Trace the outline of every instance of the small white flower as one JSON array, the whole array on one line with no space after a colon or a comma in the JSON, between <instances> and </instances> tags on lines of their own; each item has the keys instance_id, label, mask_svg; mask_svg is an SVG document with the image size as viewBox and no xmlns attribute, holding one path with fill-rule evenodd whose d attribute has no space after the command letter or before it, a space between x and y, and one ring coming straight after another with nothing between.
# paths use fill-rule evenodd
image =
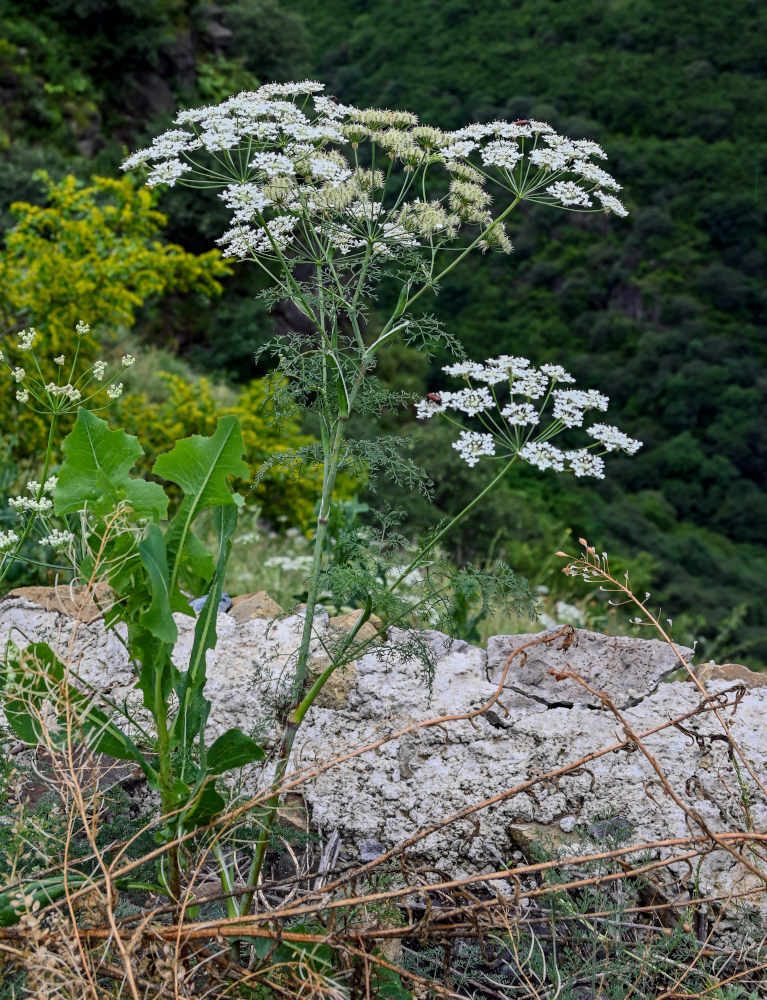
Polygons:
<instances>
[{"instance_id":1,"label":"small white flower","mask_svg":"<svg viewBox=\"0 0 767 1000\"><path fill-rule=\"evenodd\" d=\"M609 188L616 191L621 190L621 185L616 181L605 171L595 164L582 160L575 160L570 168L573 172L578 174L588 181L592 182L602 187Z\"/></svg>"},{"instance_id":2,"label":"small white flower","mask_svg":"<svg viewBox=\"0 0 767 1000\"><path fill-rule=\"evenodd\" d=\"M31 480L26 483L27 490L32 496L36 497L39 492L41 491L41 487L40 483L34 480Z\"/></svg>"},{"instance_id":3,"label":"small white flower","mask_svg":"<svg viewBox=\"0 0 767 1000\"><path fill-rule=\"evenodd\" d=\"M540 147L533 150L530 154L529 159L536 166L541 167L550 171L557 171L565 169L568 163L568 157L561 151L556 149Z\"/></svg>"},{"instance_id":4,"label":"small white flower","mask_svg":"<svg viewBox=\"0 0 767 1000\"><path fill-rule=\"evenodd\" d=\"M134 365L136 361L135 357L129 354L125 354L121 359L121 366L124 368L128 368Z\"/></svg>"},{"instance_id":5,"label":"small white flower","mask_svg":"<svg viewBox=\"0 0 767 1000\"><path fill-rule=\"evenodd\" d=\"M170 187L174 186L176 182L184 173L193 170L190 165L182 161L175 159L171 159L159 163L153 167L146 179L146 186L151 187L161 184L166 184Z\"/></svg>"},{"instance_id":6,"label":"small white flower","mask_svg":"<svg viewBox=\"0 0 767 1000\"><path fill-rule=\"evenodd\" d=\"M30 395L28 390L24 389L16 391L15 397L18 402L25 404L29 401Z\"/></svg>"},{"instance_id":7,"label":"small white flower","mask_svg":"<svg viewBox=\"0 0 767 1000\"><path fill-rule=\"evenodd\" d=\"M11 530L6 531L0 531L0 552L6 551L14 547L19 542L19 537L17 533Z\"/></svg>"},{"instance_id":8,"label":"small white flower","mask_svg":"<svg viewBox=\"0 0 767 1000\"><path fill-rule=\"evenodd\" d=\"M625 206L621 203L619 199L598 189L593 192L600 201L605 211L613 213L621 217L625 217L629 214Z\"/></svg>"},{"instance_id":9,"label":"small white flower","mask_svg":"<svg viewBox=\"0 0 767 1000\"><path fill-rule=\"evenodd\" d=\"M65 357L64 355L60 355L53 358L55 364L60 365L60 366L65 364Z\"/></svg>"},{"instance_id":10,"label":"small white flower","mask_svg":"<svg viewBox=\"0 0 767 1000\"><path fill-rule=\"evenodd\" d=\"M510 171L522 157L521 150L515 141L496 140L489 143L481 149L481 157L485 166L496 166Z\"/></svg>"},{"instance_id":11,"label":"small white flower","mask_svg":"<svg viewBox=\"0 0 767 1000\"><path fill-rule=\"evenodd\" d=\"M553 395L554 400L553 413L555 419L561 420L566 427L574 427L582 424L585 411L592 409L607 410L609 398L595 390L575 390L554 390Z\"/></svg>"},{"instance_id":12,"label":"small white flower","mask_svg":"<svg viewBox=\"0 0 767 1000\"><path fill-rule=\"evenodd\" d=\"M24 378L26 374L24 369L20 367L16 367L11 371L12 376L17 383L21 382Z\"/></svg>"},{"instance_id":13,"label":"small white flower","mask_svg":"<svg viewBox=\"0 0 767 1000\"><path fill-rule=\"evenodd\" d=\"M251 220L256 213L260 212L273 202L269 199L256 184L230 184L219 196L229 208L234 209L234 214L233 218L237 221L247 222Z\"/></svg>"},{"instance_id":14,"label":"small white flower","mask_svg":"<svg viewBox=\"0 0 767 1000\"><path fill-rule=\"evenodd\" d=\"M38 500L30 497L17 496L8 500L8 504L18 513L28 512L37 513L43 513L51 510L53 506L53 502L47 497L42 497Z\"/></svg>"},{"instance_id":15,"label":"small white flower","mask_svg":"<svg viewBox=\"0 0 767 1000\"><path fill-rule=\"evenodd\" d=\"M545 189L550 195L566 207L576 206L591 207L592 203L586 192L576 183L572 181L558 181Z\"/></svg>"},{"instance_id":16,"label":"small white flower","mask_svg":"<svg viewBox=\"0 0 767 1000\"><path fill-rule=\"evenodd\" d=\"M451 394L447 406L459 410L470 416L491 408L495 403L488 389L483 386L474 388L466 388Z\"/></svg>"},{"instance_id":17,"label":"small white flower","mask_svg":"<svg viewBox=\"0 0 767 1000\"><path fill-rule=\"evenodd\" d=\"M450 394L446 392L441 394L430 394L431 398L427 397L416 404L416 415L417 419L428 419L435 414L444 412L447 406Z\"/></svg>"},{"instance_id":18,"label":"small white flower","mask_svg":"<svg viewBox=\"0 0 767 1000\"><path fill-rule=\"evenodd\" d=\"M88 334L90 330L90 325L81 320L76 324L76 332L80 337L84 336Z\"/></svg>"},{"instance_id":19,"label":"small white flower","mask_svg":"<svg viewBox=\"0 0 767 1000\"><path fill-rule=\"evenodd\" d=\"M106 391L107 395L111 400L115 400L119 399L123 392L123 383L118 383L108 387Z\"/></svg>"},{"instance_id":20,"label":"small white flower","mask_svg":"<svg viewBox=\"0 0 767 1000\"><path fill-rule=\"evenodd\" d=\"M540 370L546 374L553 382L575 383L575 378L565 370L562 366L550 364L544 364L540 366Z\"/></svg>"},{"instance_id":21,"label":"small white flower","mask_svg":"<svg viewBox=\"0 0 767 1000\"><path fill-rule=\"evenodd\" d=\"M476 362L470 361L462 361L447 366L443 366L442 370L448 374L455 377L476 377L484 370L482 365Z\"/></svg>"},{"instance_id":22,"label":"small white flower","mask_svg":"<svg viewBox=\"0 0 767 1000\"><path fill-rule=\"evenodd\" d=\"M535 407L529 403L510 403L501 409L501 414L508 420L509 424L513 426L536 425L539 421L539 415Z\"/></svg>"},{"instance_id":23,"label":"small white flower","mask_svg":"<svg viewBox=\"0 0 767 1000\"><path fill-rule=\"evenodd\" d=\"M511 391L513 395L522 395L529 399L537 399L544 395L549 385L549 377L536 369L532 368L528 371L523 371L515 381L511 384Z\"/></svg>"},{"instance_id":24,"label":"small white flower","mask_svg":"<svg viewBox=\"0 0 767 1000\"><path fill-rule=\"evenodd\" d=\"M546 442L530 442L518 451L518 457L544 471L551 468L557 471L564 471L565 454L561 450Z\"/></svg>"},{"instance_id":25,"label":"small white flower","mask_svg":"<svg viewBox=\"0 0 767 1000\"><path fill-rule=\"evenodd\" d=\"M637 452L642 445L641 441L631 438L612 425L597 423L588 428L585 432L600 442L607 451L621 450L631 455Z\"/></svg>"},{"instance_id":26,"label":"small white flower","mask_svg":"<svg viewBox=\"0 0 767 1000\"><path fill-rule=\"evenodd\" d=\"M55 491L58 481L58 476L50 476L46 481L44 485L44 492L51 494Z\"/></svg>"},{"instance_id":27,"label":"small white flower","mask_svg":"<svg viewBox=\"0 0 767 1000\"><path fill-rule=\"evenodd\" d=\"M19 333L17 346L19 351L27 351L31 349L37 334L36 330L32 326L28 329L24 330Z\"/></svg>"},{"instance_id":28,"label":"small white flower","mask_svg":"<svg viewBox=\"0 0 767 1000\"><path fill-rule=\"evenodd\" d=\"M95 379L101 381L103 378L108 364L102 360L97 360L92 367L92 372Z\"/></svg>"},{"instance_id":29,"label":"small white flower","mask_svg":"<svg viewBox=\"0 0 767 1000\"><path fill-rule=\"evenodd\" d=\"M576 477L589 476L601 479L604 479L604 462L602 458L587 449L582 449L575 451L568 451L565 456L571 469L574 473Z\"/></svg>"},{"instance_id":30,"label":"small white flower","mask_svg":"<svg viewBox=\"0 0 767 1000\"><path fill-rule=\"evenodd\" d=\"M40 539L40 544L58 550L68 547L74 539L74 534L69 531L61 531L55 528L49 535L45 536Z\"/></svg>"},{"instance_id":31,"label":"small white flower","mask_svg":"<svg viewBox=\"0 0 767 1000\"><path fill-rule=\"evenodd\" d=\"M469 466L473 467L482 455L495 455L495 445L492 435L488 434L469 431L462 431L457 441L453 442L452 447L456 449Z\"/></svg>"}]
</instances>

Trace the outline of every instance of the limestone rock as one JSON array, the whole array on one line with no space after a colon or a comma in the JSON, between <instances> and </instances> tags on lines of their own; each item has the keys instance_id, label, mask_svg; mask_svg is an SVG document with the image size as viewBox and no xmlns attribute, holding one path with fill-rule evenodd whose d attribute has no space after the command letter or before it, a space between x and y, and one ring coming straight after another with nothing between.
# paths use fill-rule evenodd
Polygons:
<instances>
[{"instance_id":1,"label":"limestone rock","mask_svg":"<svg viewBox=\"0 0 767 1000\"><path fill-rule=\"evenodd\" d=\"M62 585L55 587L33 586L13 589L4 600L15 599L75 618L84 623L89 623L101 617L102 612L112 605L112 592L106 583L99 583L89 592L87 587Z\"/></svg>"},{"instance_id":2,"label":"limestone rock","mask_svg":"<svg viewBox=\"0 0 767 1000\"><path fill-rule=\"evenodd\" d=\"M499 861L553 841L556 851L587 853L616 842L648 843L700 834L702 821L714 833L767 829L766 687L752 682L737 702L734 689L745 677L738 666L705 679L708 694L730 698L728 709L719 708L747 764L735 758L714 711L701 711L702 693L691 683L660 683L679 663L669 647L651 640L600 636L580 630L569 649L545 641L530 647L526 660L516 658L498 698L498 682L509 652L535 636L495 636L486 650L433 632L411 633L391 627L387 638L356 659L356 671L338 672L338 688L312 707L297 735L291 769L305 770L342 756L344 761L320 769L299 786L316 829L341 832L348 843L373 839L387 849L434 825L435 829L411 850L414 855L455 876L499 869ZM280 737L276 720L291 703L293 674L303 626L301 615L237 618L235 611L257 595L249 595L217 620L218 645L207 654L207 697L211 703L209 740L234 725L268 743ZM122 644L97 618L85 624L17 592L0 601L0 646L10 634L21 645L25 635L51 643L89 683L118 700L135 697L135 675ZM698 863L663 873L670 895L716 896L740 891L752 876L730 854L712 849ZM310 651L311 669L320 670L339 632L316 620ZM173 662L185 670L192 647L195 618L176 614L179 635ZM570 664L594 690L607 692L623 715L619 718L570 678L558 682L552 673L569 669ZM626 740L625 722L662 767L671 795L642 751ZM270 774L254 768L244 776L246 788L263 787ZM767 922L765 894L750 899ZM448 818L480 804L481 808L452 823Z\"/></svg>"},{"instance_id":3,"label":"limestone rock","mask_svg":"<svg viewBox=\"0 0 767 1000\"><path fill-rule=\"evenodd\" d=\"M753 671L744 665L731 663L721 664L705 663L696 666L694 670L695 676L703 683L713 680L722 680L732 682L743 681L747 688L762 687L767 687L767 672L761 672ZM691 677L686 679L692 683Z\"/></svg>"},{"instance_id":4,"label":"limestone rock","mask_svg":"<svg viewBox=\"0 0 767 1000\"><path fill-rule=\"evenodd\" d=\"M233 597L229 616L239 623L254 619L272 619L283 613L283 609L265 591Z\"/></svg>"},{"instance_id":5,"label":"limestone rock","mask_svg":"<svg viewBox=\"0 0 767 1000\"><path fill-rule=\"evenodd\" d=\"M373 639L383 631L383 624L380 618L373 613L368 620L361 627L355 637L355 641L362 642ZM361 612L356 610L346 614L333 617L329 619L329 625L331 629L341 634L347 634L355 625Z\"/></svg>"},{"instance_id":6,"label":"limestone rock","mask_svg":"<svg viewBox=\"0 0 767 1000\"><path fill-rule=\"evenodd\" d=\"M634 704L657 689L661 681L681 665L669 644L655 640L616 636L607 636L575 628L573 642L567 647L562 639L537 645L514 657L508 670L505 687L513 691L542 701L549 706L587 705L600 708L600 700L574 679L555 676L572 670L580 675L591 687L608 695L620 709ZM499 682L509 655L524 644L557 631L551 630L535 635L496 636L489 639L487 646L487 676L494 684ZM692 649L676 646L685 661L692 655Z\"/></svg>"},{"instance_id":7,"label":"limestone rock","mask_svg":"<svg viewBox=\"0 0 767 1000\"><path fill-rule=\"evenodd\" d=\"M357 676L357 662L351 661L335 669L327 680L314 701L314 706L320 708L341 709L346 707L349 694L355 683ZM309 665L313 681L317 677L329 666L331 661L328 657L321 657L315 660L310 661Z\"/></svg>"}]
</instances>

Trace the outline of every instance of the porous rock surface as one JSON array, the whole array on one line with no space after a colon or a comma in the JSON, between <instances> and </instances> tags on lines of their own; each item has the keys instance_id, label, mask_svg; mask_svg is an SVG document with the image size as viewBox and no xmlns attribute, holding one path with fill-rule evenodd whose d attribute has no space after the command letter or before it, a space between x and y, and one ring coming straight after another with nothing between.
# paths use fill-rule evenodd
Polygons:
<instances>
[{"instance_id":1,"label":"porous rock surface","mask_svg":"<svg viewBox=\"0 0 767 1000\"><path fill-rule=\"evenodd\" d=\"M499 699L492 702L511 652L539 636L496 636L484 649L428 631L419 636L434 665L431 684L425 683L423 662L403 653L413 645L406 633L392 627L385 640L367 648L310 711L295 743L294 768L313 767L336 757L346 758L309 778L301 787L316 826L330 832L338 827L350 843L378 842L387 849L471 806L493 799L485 808L438 828L414 847L414 853L450 875L499 869L537 842L563 852L614 845L610 825L617 818L637 844L701 833L701 822L715 833L767 829L767 800L759 783L767 781L767 686L746 668L700 671L708 692L738 703L720 712L747 762L735 757L718 718L710 711L667 725L700 706L705 697L695 682L662 682L692 651L651 640L609 637L575 629L571 642L539 642L511 659ZM230 726L276 738L275 714L289 700L290 682L303 622L301 615L246 618L246 600L237 601L241 614L219 614L217 648L209 653L207 695L211 702L211 739ZM15 591L0 602L0 642L42 640L52 643L85 680L117 699L131 695L134 676L121 643L96 619L81 623L40 594ZM700 896L759 887L759 876L722 850L705 855L695 876ZM341 626L320 615L311 651L316 674L327 664L328 647L339 637ZM180 637L173 657L182 670L192 645L194 618L176 615ZM674 867L674 893L693 890L693 870L683 864ZM614 712L604 699L564 673L577 673L594 690L610 698ZM262 599L249 604L260 613L273 608ZM632 741L638 735L652 760ZM439 725L417 726L428 719L440 719ZM655 770L654 761L662 769L668 788ZM751 901L763 907L764 892Z\"/></svg>"}]
</instances>

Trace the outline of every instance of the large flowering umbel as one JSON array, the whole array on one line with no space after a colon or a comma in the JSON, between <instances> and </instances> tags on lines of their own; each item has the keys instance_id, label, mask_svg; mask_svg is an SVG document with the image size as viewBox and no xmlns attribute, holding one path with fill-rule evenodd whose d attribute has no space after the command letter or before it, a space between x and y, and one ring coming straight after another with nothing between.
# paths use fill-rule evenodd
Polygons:
<instances>
[{"instance_id":1,"label":"large flowering umbel","mask_svg":"<svg viewBox=\"0 0 767 1000\"><path fill-rule=\"evenodd\" d=\"M518 199L536 200L571 210L627 212L615 196L621 185L592 160L606 158L597 142L560 137L547 123L532 121L496 121L447 132L420 123L411 112L349 106L322 95L322 83L306 82L269 85L231 97L220 104L179 112L174 127L125 160L123 169L148 168L147 185L180 184L221 189L219 195L231 211L231 226L218 241L227 257L278 259L296 254L315 260L341 255L349 262L372 254L390 256L406 249L433 250L468 230L478 249L512 250L502 220L511 205L493 211L492 198L484 186L490 178ZM424 197L433 170L450 172L449 191L441 182L438 197ZM362 145L370 147L364 156L359 153Z\"/></svg>"},{"instance_id":2,"label":"large flowering umbel","mask_svg":"<svg viewBox=\"0 0 767 1000\"><path fill-rule=\"evenodd\" d=\"M627 436L617 428L603 423L596 423L585 430L593 440L587 446L572 450L563 450L550 443L553 437L572 428L580 428L588 411L606 411L609 399L594 389L557 388L563 384L574 383L574 378L562 366L545 364L536 369L527 358L504 355L480 363L468 361L447 366L442 370L466 381L468 387L455 391L434 392L416 405L417 417L426 419L440 413L461 429L453 446L471 468L485 455L508 460L522 460L542 470L571 471L578 477L588 476L604 478L603 454L619 450L632 455L641 447L641 442ZM451 413L475 417L482 426L482 431L468 430Z\"/></svg>"}]
</instances>

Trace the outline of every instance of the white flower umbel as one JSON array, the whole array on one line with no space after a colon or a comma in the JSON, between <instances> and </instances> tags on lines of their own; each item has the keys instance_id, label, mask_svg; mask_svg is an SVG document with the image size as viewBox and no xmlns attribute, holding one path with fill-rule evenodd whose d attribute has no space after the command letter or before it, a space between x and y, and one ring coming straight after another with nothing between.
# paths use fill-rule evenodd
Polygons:
<instances>
[{"instance_id":1,"label":"white flower umbel","mask_svg":"<svg viewBox=\"0 0 767 1000\"><path fill-rule=\"evenodd\" d=\"M430 394L416 405L416 417L424 420L440 413L462 430L453 446L471 467L484 455L508 460L509 464L521 460L542 470L570 471L577 477L604 478L604 461L592 450L601 445L604 452L620 449L632 454L642 445L610 425L596 424L587 432L595 440L588 447L565 451L552 444L550 438L582 426L586 412L595 409L605 411L609 402L608 397L592 389L556 389L557 383L574 383L574 377L559 365L546 364L536 369L527 358L504 355L479 363L468 360L445 367L445 371L468 382L468 387L455 392L440 391ZM478 418L484 429L480 432L467 430L449 413L451 409ZM488 382L491 387L471 385L473 380ZM506 403L498 397L501 393L510 397Z\"/></svg>"},{"instance_id":2,"label":"white flower umbel","mask_svg":"<svg viewBox=\"0 0 767 1000\"><path fill-rule=\"evenodd\" d=\"M631 455L635 454L642 446L642 442L626 435L615 426L598 423L586 429L586 433L597 440L607 452L619 450Z\"/></svg>"},{"instance_id":3,"label":"white flower umbel","mask_svg":"<svg viewBox=\"0 0 767 1000\"><path fill-rule=\"evenodd\" d=\"M501 409L501 415L505 417L509 424L513 426L522 426L529 425L533 426L539 423L540 419L540 415L534 406L529 403L509 403Z\"/></svg>"},{"instance_id":4,"label":"white flower umbel","mask_svg":"<svg viewBox=\"0 0 767 1000\"><path fill-rule=\"evenodd\" d=\"M41 538L40 545L48 546L56 550L61 550L67 548L74 540L74 535L71 531L54 529L48 535Z\"/></svg>"},{"instance_id":5,"label":"white flower umbel","mask_svg":"<svg viewBox=\"0 0 767 1000\"><path fill-rule=\"evenodd\" d=\"M321 96L322 85L313 81L269 85L231 97L219 104L179 112L174 127L123 162L122 169L146 169L148 186L181 184L217 190L232 214L228 229L217 241L226 257L257 260L267 271L275 260L284 268L285 257L315 263L345 257L345 267L374 256L401 257L408 250L421 249L432 273L436 250L455 240L468 238L468 249L511 253L512 246L502 221L520 199L536 201L569 210L626 212L612 194L621 186L591 159L606 156L597 142L558 135L548 124L531 120L494 121L449 132L420 123L412 112L373 108L361 109ZM490 178L514 197L494 209L494 199L483 185ZM450 174L449 190L437 182L428 194L433 173L444 170ZM381 175L381 183L371 187L370 174Z\"/></svg>"},{"instance_id":6,"label":"white flower umbel","mask_svg":"<svg viewBox=\"0 0 767 1000\"><path fill-rule=\"evenodd\" d=\"M573 451L569 451L564 454L569 466L577 478L587 476L604 479L604 462L601 457L585 449Z\"/></svg>"},{"instance_id":7,"label":"white flower umbel","mask_svg":"<svg viewBox=\"0 0 767 1000\"><path fill-rule=\"evenodd\" d=\"M482 455L495 455L495 443L491 434L468 431L462 431L457 441L453 442L452 447L456 449L470 467L476 465Z\"/></svg>"},{"instance_id":8,"label":"white flower umbel","mask_svg":"<svg viewBox=\"0 0 767 1000\"><path fill-rule=\"evenodd\" d=\"M0 552L4 552L9 550L16 546L19 540L18 534L11 530L6 531L0 531Z\"/></svg>"}]
</instances>

